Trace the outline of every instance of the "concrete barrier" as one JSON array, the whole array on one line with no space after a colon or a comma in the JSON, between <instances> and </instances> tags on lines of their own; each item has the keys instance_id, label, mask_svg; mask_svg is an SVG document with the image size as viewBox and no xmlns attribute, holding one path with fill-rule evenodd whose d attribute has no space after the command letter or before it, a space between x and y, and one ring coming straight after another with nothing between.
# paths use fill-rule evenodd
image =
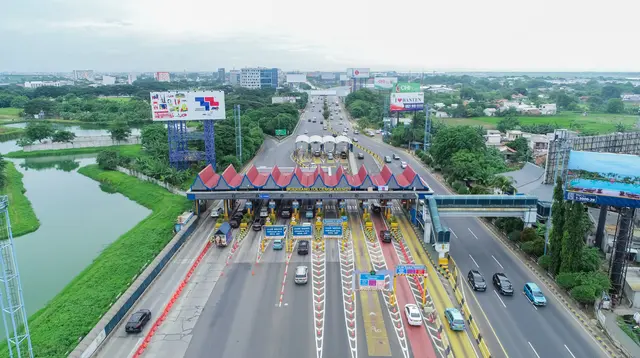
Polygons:
<instances>
[{"instance_id":1,"label":"concrete barrier","mask_svg":"<svg viewBox=\"0 0 640 358\"><path fill-rule=\"evenodd\" d=\"M49 142L35 144L23 147L23 151L26 152L46 150L55 150L79 148L99 147L103 147L121 145L129 145L140 144L141 142L140 136L131 136L127 139L122 141L115 141L109 136L84 136L80 137L76 137L72 142L65 143Z\"/></svg>"},{"instance_id":2,"label":"concrete barrier","mask_svg":"<svg viewBox=\"0 0 640 358\"><path fill-rule=\"evenodd\" d=\"M148 266L145 267L143 272L137 276L129 288L122 294L118 298L108 311L103 316L94 328L83 338L75 349L69 354L68 358L87 358L92 357L106 338L116 327L152 283L166 265L191 235L198 225L200 218L195 215L173 238Z\"/></svg>"}]
</instances>

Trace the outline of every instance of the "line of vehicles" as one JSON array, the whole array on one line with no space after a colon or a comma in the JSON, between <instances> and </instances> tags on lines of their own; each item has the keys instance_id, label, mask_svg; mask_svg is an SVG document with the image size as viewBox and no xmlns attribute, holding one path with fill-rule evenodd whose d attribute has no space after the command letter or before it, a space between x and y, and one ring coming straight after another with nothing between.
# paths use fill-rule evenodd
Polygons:
<instances>
[{"instance_id":1,"label":"line of vehicles","mask_svg":"<svg viewBox=\"0 0 640 358\"><path fill-rule=\"evenodd\" d=\"M526 282L523 287L523 293L532 304L536 306L546 306L547 302L546 298L537 284L532 282ZM513 286L511 282L508 278L505 273L499 272L492 275L492 283L498 293L504 296L513 296L514 292ZM477 270L473 270L468 271L467 280L473 291L486 291L487 287L486 281L483 275Z\"/></svg>"}]
</instances>

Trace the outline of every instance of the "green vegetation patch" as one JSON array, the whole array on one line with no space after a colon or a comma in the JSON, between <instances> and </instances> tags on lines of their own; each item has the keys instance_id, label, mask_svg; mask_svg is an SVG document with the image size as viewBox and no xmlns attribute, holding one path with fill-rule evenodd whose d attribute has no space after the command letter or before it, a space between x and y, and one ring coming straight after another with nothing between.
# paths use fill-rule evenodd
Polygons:
<instances>
[{"instance_id":1,"label":"green vegetation patch","mask_svg":"<svg viewBox=\"0 0 640 358\"><path fill-rule=\"evenodd\" d=\"M96 164L78 169L81 174L105 184L134 201L153 211L149 216L106 248L97 258L42 309L31 317L29 325L35 357L64 357L78 345L78 339L88 334L115 301L120 293L125 292L132 282L132 278L140 273L145 263L152 261L174 236L173 229L176 218L191 206L186 198L173 194L158 186L118 172L100 170ZM8 356L6 349L1 357Z\"/></svg>"},{"instance_id":2,"label":"green vegetation patch","mask_svg":"<svg viewBox=\"0 0 640 358\"><path fill-rule=\"evenodd\" d=\"M39 228L40 223L33 209L30 201L25 195L25 189L22 181L23 175L17 170L12 162L6 161L5 173L7 181L5 187L0 190L1 195L7 195L9 200L9 213L11 221L12 231L14 237L21 236L35 231Z\"/></svg>"},{"instance_id":3,"label":"green vegetation patch","mask_svg":"<svg viewBox=\"0 0 640 358\"><path fill-rule=\"evenodd\" d=\"M18 108L14 108L8 107L10 108L0 108L0 119L6 119L19 118L20 114L23 110L24 109Z\"/></svg>"},{"instance_id":4,"label":"green vegetation patch","mask_svg":"<svg viewBox=\"0 0 640 358\"><path fill-rule=\"evenodd\" d=\"M545 124L557 126L558 128L575 129L579 131L584 131L602 134L616 132L618 123L628 127L633 127L637 121L637 116L621 114L591 113L583 117L582 113L564 112L557 115L551 116L518 116L517 118L522 125L538 125ZM502 117L474 117L472 118L455 118L439 119L440 122L453 125L478 125L491 129L495 128L500 120L505 119Z\"/></svg>"},{"instance_id":5,"label":"green vegetation patch","mask_svg":"<svg viewBox=\"0 0 640 358\"><path fill-rule=\"evenodd\" d=\"M27 152L21 150L8 153L5 156L9 158L28 158L50 156L59 156L74 155L98 153L105 150L113 150L118 152L121 156L133 158L138 156L141 151L141 145L119 145L117 146L98 147L76 148L53 150L46 150Z\"/></svg>"}]
</instances>

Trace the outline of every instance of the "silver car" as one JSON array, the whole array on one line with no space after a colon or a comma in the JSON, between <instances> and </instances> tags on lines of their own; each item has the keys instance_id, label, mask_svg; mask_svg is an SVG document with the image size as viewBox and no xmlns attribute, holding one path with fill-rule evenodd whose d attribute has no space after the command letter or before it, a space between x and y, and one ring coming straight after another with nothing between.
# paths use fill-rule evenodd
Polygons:
<instances>
[{"instance_id":1,"label":"silver car","mask_svg":"<svg viewBox=\"0 0 640 358\"><path fill-rule=\"evenodd\" d=\"M297 284L306 284L308 281L308 270L307 266L297 266L296 268L294 282Z\"/></svg>"}]
</instances>

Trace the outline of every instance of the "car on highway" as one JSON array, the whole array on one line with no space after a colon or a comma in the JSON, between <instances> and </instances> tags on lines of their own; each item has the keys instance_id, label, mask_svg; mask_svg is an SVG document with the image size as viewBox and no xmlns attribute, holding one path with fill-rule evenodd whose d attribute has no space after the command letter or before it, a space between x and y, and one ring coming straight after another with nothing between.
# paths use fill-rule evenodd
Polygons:
<instances>
[{"instance_id":1,"label":"car on highway","mask_svg":"<svg viewBox=\"0 0 640 358\"><path fill-rule=\"evenodd\" d=\"M273 241L273 245L272 246L273 250L282 250L283 248L284 243L282 239L277 239Z\"/></svg>"},{"instance_id":2,"label":"car on highway","mask_svg":"<svg viewBox=\"0 0 640 358\"><path fill-rule=\"evenodd\" d=\"M308 281L308 270L307 266L297 266L295 271L295 275L294 280L295 284L306 284Z\"/></svg>"},{"instance_id":3,"label":"car on highway","mask_svg":"<svg viewBox=\"0 0 640 358\"><path fill-rule=\"evenodd\" d=\"M391 157L389 156L385 156L384 159L385 163L391 163L392 161Z\"/></svg>"},{"instance_id":4,"label":"car on highway","mask_svg":"<svg viewBox=\"0 0 640 358\"><path fill-rule=\"evenodd\" d=\"M393 157L394 160L398 160L401 158L396 154L394 152Z\"/></svg>"},{"instance_id":5,"label":"car on highway","mask_svg":"<svg viewBox=\"0 0 640 358\"><path fill-rule=\"evenodd\" d=\"M546 298L536 283L529 282L524 285L523 291L526 297L530 300L533 305L538 306L546 306L547 302Z\"/></svg>"},{"instance_id":6,"label":"car on highway","mask_svg":"<svg viewBox=\"0 0 640 358\"><path fill-rule=\"evenodd\" d=\"M340 155L342 159L347 159L348 157L348 152L346 151L342 151Z\"/></svg>"},{"instance_id":7,"label":"car on highway","mask_svg":"<svg viewBox=\"0 0 640 358\"><path fill-rule=\"evenodd\" d=\"M357 135L359 134L359 130L354 130L354 134Z\"/></svg>"},{"instance_id":8,"label":"car on highway","mask_svg":"<svg viewBox=\"0 0 640 358\"><path fill-rule=\"evenodd\" d=\"M267 218L265 217L269 216L269 211L268 207L264 206L263 206L260 210L259 214L260 218Z\"/></svg>"},{"instance_id":9,"label":"car on highway","mask_svg":"<svg viewBox=\"0 0 640 358\"><path fill-rule=\"evenodd\" d=\"M217 218L224 214L224 209L221 207L216 207L211 210L211 212L210 216L213 218Z\"/></svg>"},{"instance_id":10,"label":"car on highway","mask_svg":"<svg viewBox=\"0 0 640 358\"><path fill-rule=\"evenodd\" d=\"M328 153L327 158L329 160L334 160L334 158L333 153Z\"/></svg>"},{"instance_id":11,"label":"car on highway","mask_svg":"<svg viewBox=\"0 0 640 358\"><path fill-rule=\"evenodd\" d=\"M308 134L308 130L305 129L304 134Z\"/></svg>"},{"instance_id":12,"label":"car on highway","mask_svg":"<svg viewBox=\"0 0 640 358\"><path fill-rule=\"evenodd\" d=\"M407 168L408 165L407 162L403 161L401 163L401 168L403 169Z\"/></svg>"},{"instance_id":13,"label":"car on highway","mask_svg":"<svg viewBox=\"0 0 640 358\"><path fill-rule=\"evenodd\" d=\"M309 252L309 241L305 240L303 240L298 243L297 251L299 255L307 255Z\"/></svg>"},{"instance_id":14,"label":"car on highway","mask_svg":"<svg viewBox=\"0 0 640 358\"><path fill-rule=\"evenodd\" d=\"M359 152L357 158L362 160L363 158L364 160L364 153Z\"/></svg>"},{"instance_id":15,"label":"car on highway","mask_svg":"<svg viewBox=\"0 0 640 358\"><path fill-rule=\"evenodd\" d=\"M262 227L265 223L265 219L263 218L256 218L253 223L252 225L252 229L255 231L261 231L262 229Z\"/></svg>"},{"instance_id":16,"label":"car on highway","mask_svg":"<svg viewBox=\"0 0 640 358\"><path fill-rule=\"evenodd\" d=\"M451 330L456 331L465 331L465 322L463 317L460 311L456 308L446 308L445 311L445 316L449 325Z\"/></svg>"},{"instance_id":17,"label":"car on highway","mask_svg":"<svg viewBox=\"0 0 640 358\"><path fill-rule=\"evenodd\" d=\"M421 326L423 321L422 316L418 307L416 304L409 304L405 305L405 314L408 324L412 326Z\"/></svg>"},{"instance_id":18,"label":"car on highway","mask_svg":"<svg viewBox=\"0 0 640 358\"><path fill-rule=\"evenodd\" d=\"M334 138L338 136L336 135L338 134L334 133L332 135Z\"/></svg>"},{"instance_id":19,"label":"car on highway","mask_svg":"<svg viewBox=\"0 0 640 358\"><path fill-rule=\"evenodd\" d=\"M512 285L510 281L504 273L495 273L492 278L493 284L503 296L504 295L512 296L514 292L513 289Z\"/></svg>"},{"instance_id":20,"label":"car on highway","mask_svg":"<svg viewBox=\"0 0 640 358\"><path fill-rule=\"evenodd\" d=\"M146 324L151 320L151 314L150 310L146 309L141 309L131 315L125 326L125 331L128 333L140 333L143 329Z\"/></svg>"},{"instance_id":21,"label":"car on highway","mask_svg":"<svg viewBox=\"0 0 640 358\"><path fill-rule=\"evenodd\" d=\"M474 291L486 291L487 287L486 281L483 275L477 270L470 270L467 276L467 279L470 285Z\"/></svg>"},{"instance_id":22,"label":"car on highway","mask_svg":"<svg viewBox=\"0 0 640 358\"><path fill-rule=\"evenodd\" d=\"M380 237L383 243L391 243L392 241L392 237L389 230L380 230Z\"/></svg>"},{"instance_id":23,"label":"car on highway","mask_svg":"<svg viewBox=\"0 0 640 358\"><path fill-rule=\"evenodd\" d=\"M321 152L320 150L316 150L315 152L314 150L314 156L319 157L321 156Z\"/></svg>"},{"instance_id":24,"label":"car on highway","mask_svg":"<svg viewBox=\"0 0 640 358\"><path fill-rule=\"evenodd\" d=\"M241 212L238 212L232 216L231 220L229 220L229 223L232 228L238 228L242 219L243 215Z\"/></svg>"},{"instance_id":25,"label":"car on highway","mask_svg":"<svg viewBox=\"0 0 640 358\"><path fill-rule=\"evenodd\" d=\"M356 143L358 142L358 138L357 137L353 137L352 141Z\"/></svg>"}]
</instances>

